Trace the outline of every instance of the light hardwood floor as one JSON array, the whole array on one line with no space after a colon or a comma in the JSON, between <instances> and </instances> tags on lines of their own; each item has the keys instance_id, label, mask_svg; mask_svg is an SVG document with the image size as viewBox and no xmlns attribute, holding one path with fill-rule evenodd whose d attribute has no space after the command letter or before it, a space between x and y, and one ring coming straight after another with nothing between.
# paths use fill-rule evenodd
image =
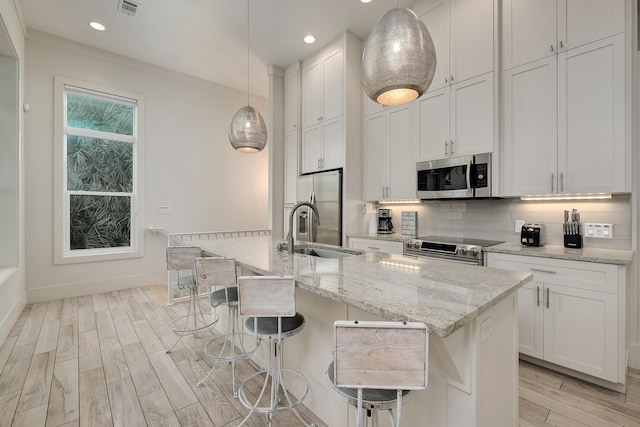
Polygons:
<instances>
[{"instance_id":1,"label":"light hardwood floor","mask_svg":"<svg viewBox=\"0 0 640 427\"><path fill-rule=\"evenodd\" d=\"M197 380L203 377L209 366L201 353L198 363L192 360L192 341L186 337L168 356L163 350L175 342L176 337L168 326L170 321L185 312L185 304L166 306L166 288L158 285L27 305L0 351L0 426L185 426L236 426L248 411L235 399L231 398L230 366L225 365L201 388L195 387ZM619 394L521 361L520 368L520 426L640 426L640 372L630 371L627 394ZM299 422L290 413L275 416L275 426L298 426ZM254 414L247 426L269 425L263 415ZM249 364L240 362L237 367L240 378L246 377L253 369ZM302 413L319 426L326 425L303 407Z\"/></svg>"}]
</instances>

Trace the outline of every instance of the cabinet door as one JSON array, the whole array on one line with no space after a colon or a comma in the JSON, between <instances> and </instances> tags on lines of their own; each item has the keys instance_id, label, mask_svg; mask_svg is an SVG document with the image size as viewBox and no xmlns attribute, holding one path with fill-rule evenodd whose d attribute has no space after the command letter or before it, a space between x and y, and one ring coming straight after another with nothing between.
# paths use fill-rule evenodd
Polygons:
<instances>
[{"instance_id":1,"label":"cabinet door","mask_svg":"<svg viewBox=\"0 0 640 427\"><path fill-rule=\"evenodd\" d=\"M493 86L493 73L488 73L481 76L463 81L451 86L450 102L451 106L451 124L449 154L455 156L493 152L494 135Z\"/></svg>"},{"instance_id":2,"label":"cabinet door","mask_svg":"<svg viewBox=\"0 0 640 427\"><path fill-rule=\"evenodd\" d=\"M618 361L618 296L614 294L586 290L555 285L546 285L544 317L544 360L614 382L618 381L617 371Z\"/></svg>"},{"instance_id":3,"label":"cabinet door","mask_svg":"<svg viewBox=\"0 0 640 427\"><path fill-rule=\"evenodd\" d=\"M320 168L320 162L322 158L322 128L319 124L315 126L304 129L302 133L301 156L301 173L305 173L318 171Z\"/></svg>"},{"instance_id":4,"label":"cabinet door","mask_svg":"<svg viewBox=\"0 0 640 427\"><path fill-rule=\"evenodd\" d=\"M625 28L625 1L617 0L558 0L558 38L566 50L610 36L623 32Z\"/></svg>"},{"instance_id":5,"label":"cabinet door","mask_svg":"<svg viewBox=\"0 0 640 427\"><path fill-rule=\"evenodd\" d=\"M562 179L559 185L560 192L571 193L604 192L629 191L626 187L625 100L625 68L624 33L570 50L558 54L558 170Z\"/></svg>"},{"instance_id":6,"label":"cabinet door","mask_svg":"<svg viewBox=\"0 0 640 427\"><path fill-rule=\"evenodd\" d=\"M296 64L287 69L285 76L285 84L284 88L285 96L284 100L285 106L284 111L285 133L290 132L296 129L298 124L299 100L299 66L296 62Z\"/></svg>"},{"instance_id":7,"label":"cabinet door","mask_svg":"<svg viewBox=\"0 0 640 427\"><path fill-rule=\"evenodd\" d=\"M556 22L557 7L556 0L504 0L502 12L503 29L502 36L502 57L503 69L507 69L552 55L557 51L556 41L557 37Z\"/></svg>"},{"instance_id":8,"label":"cabinet door","mask_svg":"<svg viewBox=\"0 0 640 427\"><path fill-rule=\"evenodd\" d=\"M322 120L328 120L343 115L344 107L344 73L343 54L342 50L334 50L322 59L323 68L322 87L322 112L321 114Z\"/></svg>"},{"instance_id":9,"label":"cabinet door","mask_svg":"<svg viewBox=\"0 0 640 427\"><path fill-rule=\"evenodd\" d=\"M519 352L530 356L542 359L544 347L543 346L544 333L543 322L543 284L539 282L530 282L518 291L518 330Z\"/></svg>"},{"instance_id":10,"label":"cabinet door","mask_svg":"<svg viewBox=\"0 0 640 427\"><path fill-rule=\"evenodd\" d=\"M449 155L450 126L449 121L449 86L435 91L428 92L419 99L419 156L421 160L429 160L445 158Z\"/></svg>"},{"instance_id":11,"label":"cabinet door","mask_svg":"<svg viewBox=\"0 0 640 427\"><path fill-rule=\"evenodd\" d=\"M302 107L303 129L316 124L321 120L322 112L322 77L322 66L321 59L318 57L304 63L304 67L302 73Z\"/></svg>"},{"instance_id":12,"label":"cabinet door","mask_svg":"<svg viewBox=\"0 0 640 427\"><path fill-rule=\"evenodd\" d=\"M385 115L381 113L375 115L371 115L364 118L363 123L363 199L368 201L381 200L384 196L383 188L386 184L386 170L385 163L387 163L387 133Z\"/></svg>"},{"instance_id":13,"label":"cabinet door","mask_svg":"<svg viewBox=\"0 0 640 427\"><path fill-rule=\"evenodd\" d=\"M504 123L503 146L504 196L518 196L538 194L546 194L557 191L557 77L556 56L551 56L541 60L507 70L503 75L503 117Z\"/></svg>"},{"instance_id":14,"label":"cabinet door","mask_svg":"<svg viewBox=\"0 0 640 427\"><path fill-rule=\"evenodd\" d=\"M297 191L296 187L298 174L298 132L295 130L285 135L284 145L284 166L285 172L284 181L284 204L295 204L296 202Z\"/></svg>"},{"instance_id":15,"label":"cabinet door","mask_svg":"<svg viewBox=\"0 0 640 427\"><path fill-rule=\"evenodd\" d=\"M435 47L437 64L433 80L431 85L429 91L435 90L448 85L450 73L449 66L449 51L450 53L449 38L450 27L449 20L449 0L435 0L427 5L425 10L420 12L420 16L427 28L429 32Z\"/></svg>"},{"instance_id":16,"label":"cabinet door","mask_svg":"<svg viewBox=\"0 0 640 427\"><path fill-rule=\"evenodd\" d=\"M389 189L387 197L393 199L416 199L416 172L415 165L417 157L417 140L415 136L414 125L415 121L414 116L415 104L411 103L388 110L388 126L389 130L388 135L388 160L389 168L388 177Z\"/></svg>"},{"instance_id":17,"label":"cabinet door","mask_svg":"<svg viewBox=\"0 0 640 427\"><path fill-rule=\"evenodd\" d=\"M322 154L321 169L331 169L345 166L344 165L345 154L344 151L344 134L344 118L342 116L329 120L325 120L322 124Z\"/></svg>"},{"instance_id":18,"label":"cabinet door","mask_svg":"<svg viewBox=\"0 0 640 427\"><path fill-rule=\"evenodd\" d=\"M494 31L494 0L451 0L450 11L451 20L450 37L450 84L493 71Z\"/></svg>"}]
</instances>

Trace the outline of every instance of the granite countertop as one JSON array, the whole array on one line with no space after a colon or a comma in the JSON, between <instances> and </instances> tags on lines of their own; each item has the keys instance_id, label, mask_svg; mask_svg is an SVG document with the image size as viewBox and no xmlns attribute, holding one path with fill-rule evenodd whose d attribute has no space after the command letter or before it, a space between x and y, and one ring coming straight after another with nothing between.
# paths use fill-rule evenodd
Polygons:
<instances>
[{"instance_id":1,"label":"granite countertop","mask_svg":"<svg viewBox=\"0 0 640 427\"><path fill-rule=\"evenodd\" d=\"M260 275L294 275L298 287L323 297L346 304L394 321L415 321L424 322L432 333L440 337L446 337L517 290L532 279L532 275L528 273L453 263L439 260L410 258L395 254L369 252L343 258L323 258L277 251L277 246L280 241L266 236L188 242L200 246L207 255L234 257L238 264Z\"/></svg>"},{"instance_id":2,"label":"granite countertop","mask_svg":"<svg viewBox=\"0 0 640 427\"><path fill-rule=\"evenodd\" d=\"M523 246L521 243L508 242L484 248L484 251L489 252L529 256L590 262L602 263L620 265L629 265L632 260L633 251L593 248L573 249L555 245L547 245L540 247Z\"/></svg>"},{"instance_id":3,"label":"granite countertop","mask_svg":"<svg viewBox=\"0 0 640 427\"><path fill-rule=\"evenodd\" d=\"M414 236L405 235L398 233L387 234L367 233L355 233L347 235L348 238L372 239L375 240L386 241L399 242L403 242L412 238Z\"/></svg>"}]
</instances>

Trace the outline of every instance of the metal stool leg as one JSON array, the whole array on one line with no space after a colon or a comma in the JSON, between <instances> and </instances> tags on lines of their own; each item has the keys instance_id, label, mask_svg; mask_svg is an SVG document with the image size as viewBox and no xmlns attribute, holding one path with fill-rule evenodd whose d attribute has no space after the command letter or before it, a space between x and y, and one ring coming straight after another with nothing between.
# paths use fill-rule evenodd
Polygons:
<instances>
[{"instance_id":1,"label":"metal stool leg","mask_svg":"<svg viewBox=\"0 0 640 427\"><path fill-rule=\"evenodd\" d=\"M302 374L296 371L282 367L282 340L270 340L270 355L268 364L266 369L261 370L248 377L241 385L239 391L239 398L241 402L245 407L250 408L250 411L238 426L243 426L254 412L258 412L265 413L269 421L269 426L271 426L274 413L292 410L301 423L307 427L315 427L315 424L306 422L296 408L304 399L308 392L308 381L307 388L303 396L295 402L293 402L284 383L283 374L284 371L292 372L303 378ZM244 390L245 383L254 377L264 374L265 378L261 391L255 403L249 403ZM264 395L271 377L269 403L269 407L262 407L258 406ZM280 387L288 404L286 407L278 407L278 392Z\"/></svg>"}]
</instances>

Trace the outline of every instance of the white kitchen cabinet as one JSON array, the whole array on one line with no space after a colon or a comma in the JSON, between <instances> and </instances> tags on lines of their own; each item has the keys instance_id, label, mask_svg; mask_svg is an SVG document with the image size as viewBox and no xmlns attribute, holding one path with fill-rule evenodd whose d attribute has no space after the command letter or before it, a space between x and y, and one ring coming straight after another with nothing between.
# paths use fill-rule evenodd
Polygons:
<instances>
[{"instance_id":1,"label":"white kitchen cabinet","mask_svg":"<svg viewBox=\"0 0 640 427\"><path fill-rule=\"evenodd\" d=\"M302 142L301 146L302 158L301 172L306 173L343 167L345 158L344 147L344 120L342 115L331 120L326 120L321 123L314 126L303 129L302 134Z\"/></svg>"},{"instance_id":2,"label":"white kitchen cabinet","mask_svg":"<svg viewBox=\"0 0 640 427\"><path fill-rule=\"evenodd\" d=\"M284 185L284 204L295 204L297 201L297 189L298 167L298 131L294 130L285 134L284 145L284 166L285 170Z\"/></svg>"},{"instance_id":3,"label":"white kitchen cabinet","mask_svg":"<svg viewBox=\"0 0 640 427\"><path fill-rule=\"evenodd\" d=\"M503 69L508 69L549 56L604 38L623 32L625 28L625 1L621 0L504 0L502 11L503 30L502 55Z\"/></svg>"},{"instance_id":4,"label":"white kitchen cabinet","mask_svg":"<svg viewBox=\"0 0 640 427\"><path fill-rule=\"evenodd\" d=\"M285 96L284 103L285 104L284 113L285 128L284 130L285 134L291 132L296 131L300 128L298 127L300 112L300 62L296 62L290 66L285 70L284 89Z\"/></svg>"},{"instance_id":5,"label":"white kitchen cabinet","mask_svg":"<svg viewBox=\"0 0 640 427\"><path fill-rule=\"evenodd\" d=\"M363 123L363 200L385 200L416 199L416 187L415 168L410 167L415 164L417 154L415 116L416 106L413 102L399 106L384 109L382 113L375 114L365 117Z\"/></svg>"},{"instance_id":6,"label":"white kitchen cabinet","mask_svg":"<svg viewBox=\"0 0 640 427\"><path fill-rule=\"evenodd\" d=\"M395 254L403 254L403 242L384 240L377 239L357 238L349 238L349 247L353 249L367 250L371 250L381 252Z\"/></svg>"},{"instance_id":7,"label":"white kitchen cabinet","mask_svg":"<svg viewBox=\"0 0 640 427\"><path fill-rule=\"evenodd\" d=\"M329 120L342 115L344 110L344 66L342 44L334 42L312 57L304 61L302 67L302 102L303 128L315 125L325 120Z\"/></svg>"},{"instance_id":8,"label":"white kitchen cabinet","mask_svg":"<svg viewBox=\"0 0 640 427\"><path fill-rule=\"evenodd\" d=\"M422 2L415 6L415 11L425 24L432 38L436 52L437 64L433 81L428 90L432 91L494 70L494 8L496 3L492 0L432 0Z\"/></svg>"},{"instance_id":9,"label":"white kitchen cabinet","mask_svg":"<svg viewBox=\"0 0 640 427\"><path fill-rule=\"evenodd\" d=\"M625 384L626 361L625 340L625 307L626 267L615 265L504 254L488 253L488 266L534 273L534 280L519 290L519 349L520 353L586 374L613 383Z\"/></svg>"},{"instance_id":10,"label":"white kitchen cabinet","mask_svg":"<svg viewBox=\"0 0 640 427\"><path fill-rule=\"evenodd\" d=\"M494 152L494 74L490 72L425 94L418 100L419 118L419 160L429 160L449 157Z\"/></svg>"},{"instance_id":11,"label":"white kitchen cabinet","mask_svg":"<svg viewBox=\"0 0 640 427\"><path fill-rule=\"evenodd\" d=\"M503 163L505 196L519 196L535 194L617 192L629 191L626 164L627 146L625 114L625 70L624 33L613 36L505 71L503 80L504 156Z\"/></svg>"}]
</instances>

